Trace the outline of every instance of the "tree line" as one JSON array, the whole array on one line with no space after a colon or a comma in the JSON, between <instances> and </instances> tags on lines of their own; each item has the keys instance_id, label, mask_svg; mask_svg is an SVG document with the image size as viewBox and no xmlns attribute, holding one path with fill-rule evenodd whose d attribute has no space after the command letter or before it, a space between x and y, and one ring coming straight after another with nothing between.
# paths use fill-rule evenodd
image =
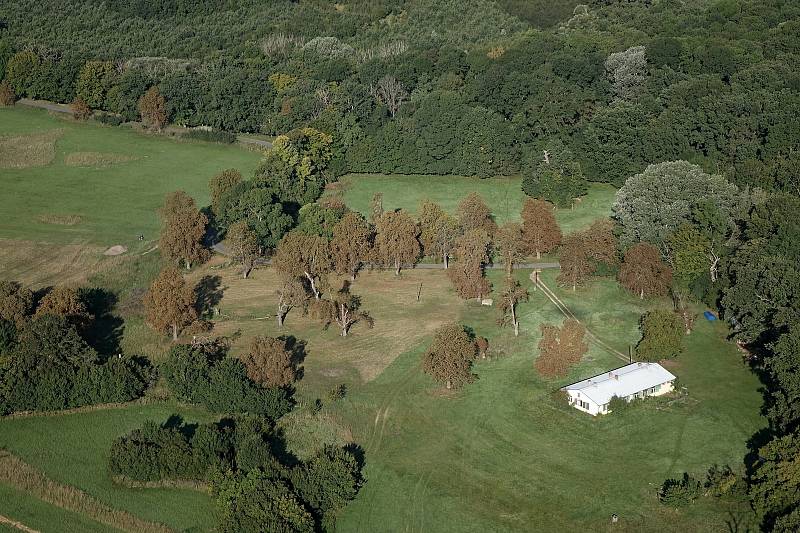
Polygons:
<instances>
[{"instance_id":1,"label":"tree line","mask_svg":"<svg viewBox=\"0 0 800 533\"><path fill-rule=\"evenodd\" d=\"M241 0L234 2L207 2L194 9L174 1L168 9L138 1L134 8L105 3L81 3L19 2L10 7L0 43L0 75L6 100L24 96L66 102L80 98L89 108L105 110L132 121L156 108L157 121L277 135L310 127L332 137L330 175L354 172L430 173L486 176L523 174L526 193L565 206L584 192L586 180L622 185L627 177L643 171L649 163L684 159L708 171L720 170L735 184L797 193L796 130L787 126L798 109L796 69L798 5L787 0L738 0L716 5L672 4L655 9L650 2L590 2L552 28L532 32L516 14L523 8L510 2L410 2L402 9L390 2L359 2L339 11L324 3L306 2L265 7ZM80 23L81 15L97 22L90 30ZM124 23L129 29L122 40L117 29Z\"/></svg>"}]
</instances>

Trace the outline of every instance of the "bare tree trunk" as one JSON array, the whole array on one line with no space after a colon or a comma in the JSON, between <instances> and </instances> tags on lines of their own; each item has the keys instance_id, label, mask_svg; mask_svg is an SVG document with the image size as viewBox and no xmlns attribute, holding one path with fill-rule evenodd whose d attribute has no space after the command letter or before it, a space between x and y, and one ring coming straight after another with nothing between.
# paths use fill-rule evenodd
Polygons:
<instances>
[{"instance_id":1,"label":"bare tree trunk","mask_svg":"<svg viewBox=\"0 0 800 533\"><path fill-rule=\"evenodd\" d=\"M348 333L348 312L344 304L340 304L340 316L341 336L346 337Z\"/></svg>"},{"instance_id":2,"label":"bare tree trunk","mask_svg":"<svg viewBox=\"0 0 800 533\"><path fill-rule=\"evenodd\" d=\"M171 329L172 327L172 334L173 342L177 342L178 338L178 329L177 324L172 324Z\"/></svg>"},{"instance_id":3,"label":"bare tree trunk","mask_svg":"<svg viewBox=\"0 0 800 533\"><path fill-rule=\"evenodd\" d=\"M539 249L537 247L536 254L536 259L539 260L541 259L541 253Z\"/></svg>"},{"instance_id":4,"label":"bare tree trunk","mask_svg":"<svg viewBox=\"0 0 800 533\"><path fill-rule=\"evenodd\" d=\"M395 260L395 275L398 276L400 275L401 265L399 260Z\"/></svg>"},{"instance_id":5,"label":"bare tree trunk","mask_svg":"<svg viewBox=\"0 0 800 533\"><path fill-rule=\"evenodd\" d=\"M448 379L446 383L446 387L449 391L452 387L452 383L450 379Z\"/></svg>"},{"instance_id":6,"label":"bare tree trunk","mask_svg":"<svg viewBox=\"0 0 800 533\"><path fill-rule=\"evenodd\" d=\"M184 260L185 266L186 269L189 270L191 269L191 262L188 260Z\"/></svg>"},{"instance_id":7,"label":"bare tree trunk","mask_svg":"<svg viewBox=\"0 0 800 533\"><path fill-rule=\"evenodd\" d=\"M640 299L643 299L644 293L644 289L640 289Z\"/></svg>"},{"instance_id":8,"label":"bare tree trunk","mask_svg":"<svg viewBox=\"0 0 800 533\"><path fill-rule=\"evenodd\" d=\"M514 335L517 336L519 335L519 323L517 319L515 310L516 304L512 304L511 307L512 316L512 320L514 328Z\"/></svg>"},{"instance_id":9,"label":"bare tree trunk","mask_svg":"<svg viewBox=\"0 0 800 533\"><path fill-rule=\"evenodd\" d=\"M313 276L311 276L308 272L304 272L304 273L306 277L309 281L310 283L311 289L315 297L315 299L319 300L320 298L320 294L316 286Z\"/></svg>"},{"instance_id":10,"label":"bare tree trunk","mask_svg":"<svg viewBox=\"0 0 800 533\"><path fill-rule=\"evenodd\" d=\"M443 257L444 268L447 269L449 268L449 257L447 253L445 253L444 252Z\"/></svg>"}]
</instances>

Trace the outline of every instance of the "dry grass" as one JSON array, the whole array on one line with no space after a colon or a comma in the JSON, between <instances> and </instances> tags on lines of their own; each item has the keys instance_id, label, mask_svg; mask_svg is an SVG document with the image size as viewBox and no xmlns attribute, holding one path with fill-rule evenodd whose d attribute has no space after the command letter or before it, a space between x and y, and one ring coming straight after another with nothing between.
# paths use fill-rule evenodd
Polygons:
<instances>
[{"instance_id":1,"label":"dry grass","mask_svg":"<svg viewBox=\"0 0 800 533\"><path fill-rule=\"evenodd\" d=\"M55 156L55 143L63 134L63 129L55 129L36 134L16 136L6 136L0 137L0 169L14 169L38 167L46 166L52 162Z\"/></svg>"},{"instance_id":2,"label":"dry grass","mask_svg":"<svg viewBox=\"0 0 800 533\"><path fill-rule=\"evenodd\" d=\"M242 353L255 335L292 335L307 342L305 366L306 377L322 377L327 383L333 378L344 378L354 373L363 381L370 381L379 375L396 357L415 346L443 323L457 319L465 304L454 293L444 272L437 270L409 270L396 277L391 272L383 271L362 272L350 290L362 298L362 309L368 311L375 321L374 328L369 329L362 323L357 324L346 338L340 337L338 328L334 325L325 331L320 324L296 309L288 315L283 329L278 329L275 318L277 275L271 267L257 269L246 281L237 275L237 268L225 265L225 260L217 257L190 276L195 282L205 275L220 276L224 296L219 307L222 317L215 321L215 333L222 335L242 334L234 342L233 353ZM339 288L341 281L333 276L330 282L335 291ZM421 300L416 300L421 283L422 287Z\"/></svg>"},{"instance_id":3,"label":"dry grass","mask_svg":"<svg viewBox=\"0 0 800 533\"><path fill-rule=\"evenodd\" d=\"M131 479L120 475L113 475L112 479L114 483L128 488L139 489L166 488L193 490L206 493L210 493L211 489L209 484L193 480L177 480L167 479L156 481L145 482Z\"/></svg>"},{"instance_id":4,"label":"dry grass","mask_svg":"<svg viewBox=\"0 0 800 533\"><path fill-rule=\"evenodd\" d=\"M112 263L113 258L104 259L102 253L105 248L83 244L57 245L27 241L0 238L0 271L2 279L12 279L36 287L68 283L79 284L86 281L92 274L101 270Z\"/></svg>"},{"instance_id":5,"label":"dry grass","mask_svg":"<svg viewBox=\"0 0 800 533\"><path fill-rule=\"evenodd\" d=\"M137 160L137 157L122 154L93 152L74 152L67 155L64 161L66 166L75 167L107 167L112 165Z\"/></svg>"},{"instance_id":6,"label":"dry grass","mask_svg":"<svg viewBox=\"0 0 800 533\"><path fill-rule=\"evenodd\" d=\"M82 221L82 217L79 215L65 215L45 214L41 214L36 218L38 222L48 224L68 226L73 226L78 224Z\"/></svg>"},{"instance_id":7,"label":"dry grass","mask_svg":"<svg viewBox=\"0 0 800 533\"><path fill-rule=\"evenodd\" d=\"M39 533L39 531L28 527L24 524L20 522L10 519L0 514L0 524L5 524L11 527L18 529L27 533Z\"/></svg>"},{"instance_id":8,"label":"dry grass","mask_svg":"<svg viewBox=\"0 0 800 533\"><path fill-rule=\"evenodd\" d=\"M142 520L127 512L113 509L86 493L74 487L58 483L48 478L37 470L10 453L0 450L0 480L55 506L78 513L84 514L101 523L114 528L132 532L149 532L166 533L172 531L162 524Z\"/></svg>"}]
</instances>

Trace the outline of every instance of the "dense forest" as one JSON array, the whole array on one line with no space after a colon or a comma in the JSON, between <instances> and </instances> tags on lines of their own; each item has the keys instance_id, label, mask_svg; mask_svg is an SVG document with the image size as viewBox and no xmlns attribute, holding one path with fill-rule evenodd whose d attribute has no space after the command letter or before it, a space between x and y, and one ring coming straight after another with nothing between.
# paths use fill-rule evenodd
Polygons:
<instances>
[{"instance_id":1,"label":"dense forest","mask_svg":"<svg viewBox=\"0 0 800 533\"><path fill-rule=\"evenodd\" d=\"M155 86L165 102L166 120L179 125L283 136L251 181L233 177L211 212L223 230L241 220L239 198L270 190L262 204L277 205L274 224L259 231L261 245L274 247L302 211L320 197L322 184L348 172L451 174L474 176L522 175L524 192L562 205L581 193L587 180L621 186L614 209L621 254L645 243L653 246L674 272L676 308L689 298L718 310L732 326L732 335L752 355L750 362L765 384L765 411L770 426L751 439L747 465L747 496L764 530L793 531L800 529L797 462L800 452L800 186L800 36L800 4L792 0L701 0L690 2L647 0L534 1L434 0L326 2L320 0L264 3L253 0L90 1L38 2L23 0L0 6L0 76L16 96L70 102L79 97L90 107L137 121L141 96ZM65 406L89 402L64 399Z\"/></svg>"},{"instance_id":2,"label":"dense forest","mask_svg":"<svg viewBox=\"0 0 800 533\"><path fill-rule=\"evenodd\" d=\"M79 94L89 105L136 119L138 98L156 84L166 101L169 122L275 135L308 125L333 136L335 146L329 171L333 176L350 171L453 174L487 176L532 173L550 143L563 143L589 180L619 184L651 162L684 159L728 176L737 185L755 185L770 190L797 191L797 131L790 123L799 110L797 62L800 6L787 0L672 2L598 0L574 7L574 1L550 2L471 1L467 10L461 2L274 2L266 4L245 0L93 2L12 2L1 7L0 70L18 95L67 102Z\"/></svg>"}]
</instances>

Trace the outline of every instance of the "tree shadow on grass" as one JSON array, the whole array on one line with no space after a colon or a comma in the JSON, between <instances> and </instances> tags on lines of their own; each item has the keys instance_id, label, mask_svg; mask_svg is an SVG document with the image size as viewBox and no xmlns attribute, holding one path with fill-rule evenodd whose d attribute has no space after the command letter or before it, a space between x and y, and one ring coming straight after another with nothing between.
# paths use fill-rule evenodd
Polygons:
<instances>
[{"instance_id":1,"label":"tree shadow on grass","mask_svg":"<svg viewBox=\"0 0 800 533\"><path fill-rule=\"evenodd\" d=\"M121 352L121 342L124 332L124 319L112 313L119 299L113 292L100 288L89 288L82 291L81 296L86 305L89 312L94 318L83 332L84 339L102 356L106 358Z\"/></svg>"},{"instance_id":2,"label":"tree shadow on grass","mask_svg":"<svg viewBox=\"0 0 800 533\"><path fill-rule=\"evenodd\" d=\"M194 289L196 300L195 307L199 315L206 318L212 318L215 314L217 308L223 297L224 289L222 286L222 278L217 275L204 275L197 284Z\"/></svg>"}]
</instances>

